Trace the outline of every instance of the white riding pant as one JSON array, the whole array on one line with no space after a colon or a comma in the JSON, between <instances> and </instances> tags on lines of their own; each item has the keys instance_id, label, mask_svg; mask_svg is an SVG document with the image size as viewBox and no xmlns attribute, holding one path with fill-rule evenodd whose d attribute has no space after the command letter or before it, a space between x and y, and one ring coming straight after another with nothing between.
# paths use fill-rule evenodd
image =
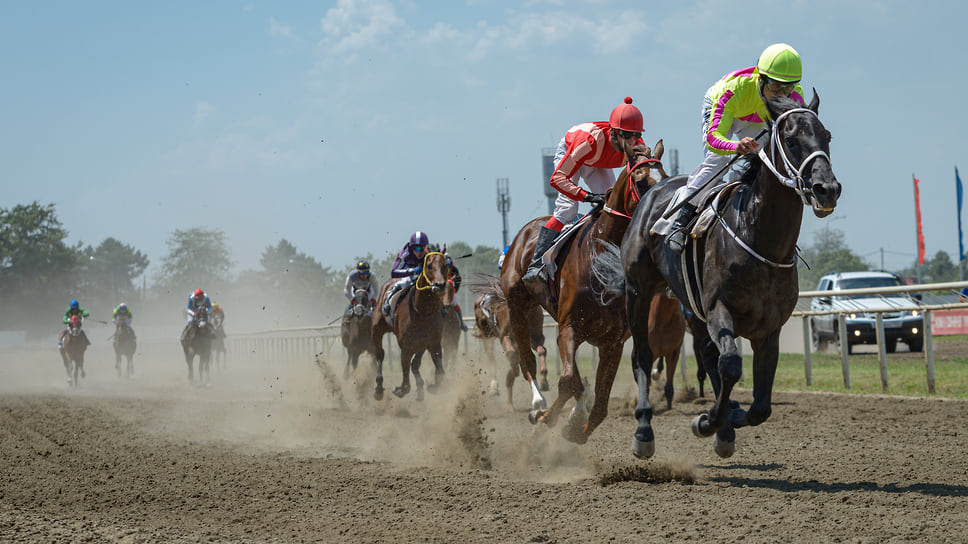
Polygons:
<instances>
[{"instance_id":1,"label":"white riding pant","mask_svg":"<svg viewBox=\"0 0 968 544\"><path fill-rule=\"evenodd\" d=\"M612 169L581 166L571 180L578 185L578 178L584 181L590 192L599 194L604 193L615 184L617 177ZM555 208L553 215L557 220L566 225L575 221L578 215L579 202L572 199L563 194L559 194L555 201ZM567 152L567 147L564 137L557 146L554 162L557 167Z\"/></svg>"},{"instance_id":2,"label":"white riding pant","mask_svg":"<svg viewBox=\"0 0 968 544\"><path fill-rule=\"evenodd\" d=\"M703 99L701 125L702 144L704 152L704 160L688 177L686 184L678 189L676 194L670 203L670 209L683 199L693 194L735 157L735 155L720 155L710 150L705 143L710 124L710 118L713 108L712 87L709 87ZM732 140L740 140L745 137L755 137L765 126L764 122L755 123L734 119L726 136ZM736 179L742 175L748 167L748 162L739 159L730 169L723 178L723 183ZM717 183L706 187L703 193L703 197L721 184ZM693 198L692 202L702 201L701 199Z\"/></svg>"}]
</instances>

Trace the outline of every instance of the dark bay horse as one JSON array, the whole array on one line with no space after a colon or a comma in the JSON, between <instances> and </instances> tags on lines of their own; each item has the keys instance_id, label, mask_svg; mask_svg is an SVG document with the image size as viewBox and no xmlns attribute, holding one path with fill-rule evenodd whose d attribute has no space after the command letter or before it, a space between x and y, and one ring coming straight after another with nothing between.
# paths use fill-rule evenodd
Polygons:
<instances>
[{"instance_id":1,"label":"dark bay horse","mask_svg":"<svg viewBox=\"0 0 968 544\"><path fill-rule=\"evenodd\" d=\"M500 342L509 363L509 368L505 379L508 409L513 411L513 384L520 372L516 345L511 338L509 328L509 314L506 302L502 296L485 293L477 297L474 304L475 323L486 357L491 363L493 377L498 376L497 365L493 352L493 343L496 338ZM547 350L544 345L545 339L543 331L544 316L540 306L535 306L528 315L530 342L529 348L535 351L540 362L539 368L540 378L539 389L547 392L550 388L547 379ZM499 394L496 378L493 378L489 387L493 395ZM500 293L499 287L495 284L498 280L494 278L495 292Z\"/></svg>"},{"instance_id":2,"label":"dark bay horse","mask_svg":"<svg viewBox=\"0 0 968 544\"><path fill-rule=\"evenodd\" d=\"M772 99L767 104L771 117L770 136L738 188L722 195L724 201L703 238L689 239L681 257L665 246L663 237L649 232L665 211L676 190L685 183L685 176L673 178L652 189L637 209L621 247L621 264L611 261L608 268L617 273L608 287L625 296L629 324L634 342L632 363L640 394L634 415L639 423L633 437L633 454L644 459L654 454L654 438L646 380L652 357L647 330L651 297L668 286L681 301L688 301L691 310L706 321L706 330L720 353L717 359L702 357L717 397L710 411L694 418L692 429L699 438L715 434L714 450L720 457L730 457L735 449L735 428L762 424L771 414L771 395L778 359L780 330L794 309L799 294L795 259L804 206L809 205L818 218L832 214L842 190L832 170L829 155L830 134L817 115L819 100L815 91L813 99L806 109L788 98ZM748 411L730 402L731 391L742 375L742 359L735 344L737 336L748 338L753 350L753 401ZM683 271L699 279L683 279ZM612 253L604 251L600 263Z\"/></svg>"},{"instance_id":3,"label":"dark bay horse","mask_svg":"<svg viewBox=\"0 0 968 544\"><path fill-rule=\"evenodd\" d=\"M126 371L127 378L133 377L134 373L133 358L136 351L136 337L134 331L127 325L123 319L118 319L113 337L113 346L116 358L116 370L119 377L123 376L121 365L123 357L127 360Z\"/></svg>"},{"instance_id":4,"label":"dark bay horse","mask_svg":"<svg viewBox=\"0 0 968 544\"><path fill-rule=\"evenodd\" d=\"M211 347L213 330L209 318L207 309L203 307L196 310L182 343L185 359L188 369L188 379L194 383L194 359L197 354L199 359L198 372L199 383L210 386L210 369Z\"/></svg>"},{"instance_id":5,"label":"dark bay horse","mask_svg":"<svg viewBox=\"0 0 968 544\"><path fill-rule=\"evenodd\" d=\"M63 339L63 346L60 350L60 352L67 375L67 381L70 386L77 387L79 383L79 377L85 377L84 367L83 369L85 352L87 348L87 343L83 334L81 334L81 316L75 314L70 317L68 325L68 332Z\"/></svg>"},{"instance_id":6,"label":"dark bay horse","mask_svg":"<svg viewBox=\"0 0 968 544\"><path fill-rule=\"evenodd\" d=\"M442 311L443 323L441 343L443 358L446 367L456 364L457 357L459 350L460 336L462 332L460 318L454 308L458 302L455 300L456 292L453 280L448 279L446 288L448 292L446 296L452 303L445 305Z\"/></svg>"},{"instance_id":7,"label":"dark bay horse","mask_svg":"<svg viewBox=\"0 0 968 544\"><path fill-rule=\"evenodd\" d=\"M518 349L518 359L524 379L530 384L532 395L532 408L529 418L533 423L542 422L553 425L564 404L573 397L577 401L562 436L576 443L583 443L606 416L609 395L620 360L624 343L629 334L625 314L624 300L603 304L600 294L602 289L591 269L591 264L603 241L618 243L629 225L631 214L644 193L657 182L650 175L654 168L664 177L659 161L665 147L660 139L653 154L647 146L633 147L626 141L629 168L624 169L613 187L607 191L604 210L580 225L556 259L557 268L550 285L524 282L522 278L532 258L538 231L549 217L534 219L519 231L507 252L502 269L500 285L508 304L511 336L517 346L529 346L528 315L540 304L558 323L558 350L561 356L562 373L558 381L558 395L549 410L538 385L534 355L527 349ZM576 350L584 341L598 347L600 356L594 392L595 401L590 413L586 404L585 389L575 359Z\"/></svg>"},{"instance_id":8,"label":"dark bay horse","mask_svg":"<svg viewBox=\"0 0 968 544\"><path fill-rule=\"evenodd\" d=\"M211 319L212 333L212 340L211 345L212 355L216 368L222 371L226 366L226 335L224 327L224 317L220 314L214 314Z\"/></svg>"},{"instance_id":9,"label":"dark bay horse","mask_svg":"<svg viewBox=\"0 0 968 544\"><path fill-rule=\"evenodd\" d=\"M370 306L370 299L367 289L355 289L352 304L352 314L344 315L341 326L341 341L347 352L347 362L344 372L344 379L348 379L352 371L356 370L359 358L363 353L367 352L374 356L375 350L371 333L372 329L373 310Z\"/></svg>"},{"instance_id":10,"label":"dark bay horse","mask_svg":"<svg viewBox=\"0 0 968 544\"><path fill-rule=\"evenodd\" d=\"M443 322L442 311L444 306L452 303L447 296L448 271L444 254L440 252L430 252L425 255L423 267L415 283L395 296L398 300L389 318L378 311L374 312L372 320L372 336L377 364L375 399L380 400L383 396L383 363L385 352L382 346L382 339L385 334L392 331L396 337L401 353L402 384L392 392L400 398L410 392L410 373L413 373L417 389L417 399L422 401L424 381L419 372L419 355L426 350L430 352L435 368L435 383L427 388L432 391L443 382L443 373L441 341ZM381 289L376 307L380 309L392 286L398 279L393 277Z\"/></svg>"}]
</instances>

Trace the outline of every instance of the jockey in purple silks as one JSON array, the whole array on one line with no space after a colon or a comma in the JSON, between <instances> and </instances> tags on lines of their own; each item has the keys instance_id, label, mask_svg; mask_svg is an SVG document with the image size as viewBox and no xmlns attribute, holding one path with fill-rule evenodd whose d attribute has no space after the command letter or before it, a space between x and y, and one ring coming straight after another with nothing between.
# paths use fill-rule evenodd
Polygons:
<instances>
[{"instance_id":1,"label":"jockey in purple silks","mask_svg":"<svg viewBox=\"0 0 968 544\"><path fill-rule=\"evenodd\" d=\"M398 254L391 271L391 278L403 278L393 285L387 296L381 309L384 316L389 316L391 311L391 300L394 295L414 283L421 272L429 241L428 236L423 231L417 231L411 235L409 241Z\"/></svg>"}]
</instances>

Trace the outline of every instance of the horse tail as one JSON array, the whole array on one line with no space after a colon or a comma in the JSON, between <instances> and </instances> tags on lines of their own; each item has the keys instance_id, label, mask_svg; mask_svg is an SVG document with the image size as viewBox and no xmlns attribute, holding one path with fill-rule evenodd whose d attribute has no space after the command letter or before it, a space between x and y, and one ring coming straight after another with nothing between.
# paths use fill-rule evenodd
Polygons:
<instances>
[{"instance_id":1,"label":"horse tail","mask_svg":"<svg viewBox=\"0 0 968 544\"><path fill-rule=\"evenodd\" d=\"M607 305L625 295L625 277L621 259L621 251L619 246L607 241L599 240L600 250L592 261L592 272L600 285L593 287L593 292L598 295L602 304Z\"/></svg>"},{"instance_id":2,"label":"horse tail","mask_svg":"<svg viewBox=\"0 0 968 544\"><path fill-rule=\"evenodd\" d=\"M472 292L479 295L490 295L492 308L496 309L502 305L507 305L506 297L500 285L500 278L491 274L481 273L476 273L476 279L467 283L470 287Z\"/></svg>"}]
</instances>

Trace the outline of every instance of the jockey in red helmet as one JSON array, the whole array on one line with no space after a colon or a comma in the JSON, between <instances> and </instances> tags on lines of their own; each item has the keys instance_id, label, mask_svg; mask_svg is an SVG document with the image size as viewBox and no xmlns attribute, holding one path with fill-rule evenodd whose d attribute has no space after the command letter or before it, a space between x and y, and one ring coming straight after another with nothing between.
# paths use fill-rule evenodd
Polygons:
<instances>
[{"instance_id":1,"label":"jockey in red helmet","mask_svg":"<svg viewBox=\"0 0 968 544\"><path fill-rule=\"evenodd\" d=\"M604 205L604 194L616 181L613 169L627 164L626 150L635 145L645 145L641 138L644 127L642 112L632 104L632 98L626 97L623 103L613 109L608 122L590 122L576 125L570 129L558 144L554 161L556 166L549 184L561 193L556 200L552 217L539 231L536 247L530 265L523 279L527 281L547 281L542 262L543 255L552 245L565 224L569 224L577 218L579 202L590 202L596 211ZM584 180L591 192L578 186L579 179Z\"/></svg>"}]
</instances>

